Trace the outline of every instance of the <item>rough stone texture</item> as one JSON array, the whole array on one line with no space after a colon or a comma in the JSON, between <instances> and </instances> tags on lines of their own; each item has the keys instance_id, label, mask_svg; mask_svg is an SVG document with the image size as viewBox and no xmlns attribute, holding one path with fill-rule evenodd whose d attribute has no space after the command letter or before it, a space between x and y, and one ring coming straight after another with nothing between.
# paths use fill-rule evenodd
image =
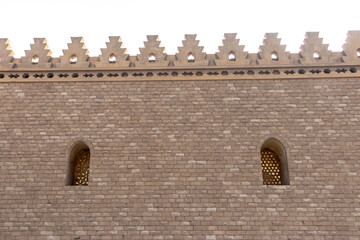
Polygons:
<instances>
[{"instance_id":1,"label":"rough stone texture","mask_svg":"<svg viewBox=\"0 0 360 240\"><path fill-rule=\"evenodd\" d=\"M334 78L198 81L144 81L122 82L91 81L85 82L32 82L22 83L0 82L0 239L58 240L69 239L191 239L195 240L248 239L359 239L360 223L360 144L358 140L360 133L360 78ZM266 186L262 184L260 153L261 143L270 137L276 137L287 148L290 186ZM65 186L68 158L73 144L80 139L89 145L91 153L89 186Z\"/></svg>"}]
</instances>

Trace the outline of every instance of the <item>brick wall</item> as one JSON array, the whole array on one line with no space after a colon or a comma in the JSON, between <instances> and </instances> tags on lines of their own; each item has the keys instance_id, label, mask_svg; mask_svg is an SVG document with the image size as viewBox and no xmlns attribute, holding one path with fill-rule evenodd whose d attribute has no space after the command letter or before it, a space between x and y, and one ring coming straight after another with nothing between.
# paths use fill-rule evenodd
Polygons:
<instances>
[{"instance_id":1,"label":"brick wall","mask_svg":"<svg viewBox=\"0 0 360 240\"><path fill-rule=\"evenodd\" d=\"M227 81L173 81L0 83L0 239L106 239L275 239L359 239L360 223L360 168L359 155L360 79L332 79L255 80ZM290 186L263 186L260 156L261 144L269 137L276 137L286 148L290 180ZM65 186L69 155L72 147L79 140L88 144L91 152L89 186Z\"/></svg>"}]
</instances>

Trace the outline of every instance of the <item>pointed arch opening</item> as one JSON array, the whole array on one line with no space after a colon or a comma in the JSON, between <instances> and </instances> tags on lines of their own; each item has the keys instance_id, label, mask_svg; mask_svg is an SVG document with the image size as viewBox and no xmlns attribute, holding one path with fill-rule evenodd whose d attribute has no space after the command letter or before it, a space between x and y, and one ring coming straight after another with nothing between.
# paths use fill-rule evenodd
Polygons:
<instances>
[{"instance_id":1,"label":"pointed arch opening","mask_svg":"<svg viewBox=\"0 0 360 240\"><path fill-rule=\"evenodd\" d=\"M116 62L116 58L115 53L114 55L113 53L109 55L109 59L108 59L110 64L115 64Z\"/></svg>"},{"instance_id":2,"label":"pointed arch opening","mask_svg":"<svg viewBox=\"0 0 360 240\"><path fill-rule=\"evenodd\" d=\"M321 58L320 52L318 51L314 51L313 54L313 58L316 60L320 60Z\"/></svg>"},{"instance_id":3,"label":"pointed arch opening","mask_svg":"<svg viewBox=\"0 0 360 240\"><path fill-rule=\"evenodd\" d=\"M263 180L263 185L290 185L290 181L288 169L287 158L286 150L283 144L278 140L274 138L270 138L265 141L261 147L261 153L260 151L261 159L262 170Z\"/></svg>"},{"instance_id":4,"label":"pointed arch opening","mask_svg":"<svg viewBox=\"0 0 360 240\"><path fill-rule=\"evenodd\" d=\"M76 64L78 60L77 56L75 54L71 56L70 59L70 64Z\"/></svg>"},{"instance_id":5,"label":"pointed arch opening","mask_svg":"<svg viewBox=\"0 0 360 240\"><path fill-rule=\"evenodd\" d=\"M274 61L278 61L279 60L278 55L279 54L275 51L271 53L271 60Z\"/></svg>"},{"instance_id":6,"label":"pointed arch opening","mask_svg":"<svg viewBox=\"0 0 360 240\"><path fill-rule=\"evenodd\" d=\"M187 58L188 62L195 62L195 58L193 53L191 52L189 53Z\"/></svg>"},{"instance_id":7,"label":"pointed arch opening","mask_svg":"<svg viewBox=\"0 0 360 240\"><path fill-rule=\"evenodd\" d=\"M148 59L149 62L155 62L156 61L156 57L154 53L150 53Z\"/></svg>"},{"instance_id":8,"label":"pointed arch opening","mask_svg":"<svg viewBox=\"0 0 360 240\"><path fill-rule=\"evenodd\" d=\"M66 181L66 185L70 186L71 185L82 185L87 186L89 181L90 161L90 150L88 146L88 145L83 142L77 142L72 148L72 149L69 156L68 163L68 169Z\"/></svg>"},{"instance_id":9,"label":"pointed arch opening","mask_svg":"<svg viewBox=\"0 0 360 240\"><path fill-rule=\"evenodd\" d=\"M34 64L38 64L39 62L39 57L36 55L34 55L31 60L31 63Z\"/></svg>"},{"instance_id":10,"label":"pointed arch opening","mask_svg":"<svg viewBox=\"0 0 360 240\"><path fill-rule=\"evenodd\" d=\"M236 56L234 52L232 51L230 52L229 53L228 57L229 61L236 61Z\"/></svg>"}]
</instances>

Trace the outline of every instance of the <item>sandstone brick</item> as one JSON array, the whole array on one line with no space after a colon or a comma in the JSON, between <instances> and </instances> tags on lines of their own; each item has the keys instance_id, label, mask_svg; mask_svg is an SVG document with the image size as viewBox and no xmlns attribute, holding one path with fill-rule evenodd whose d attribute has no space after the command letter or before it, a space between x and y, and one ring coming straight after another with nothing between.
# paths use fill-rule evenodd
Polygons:
<instances>
[{"instance_id":1,"label":"sandstone brick","mask_svg":"<svg viewBox=\"0 0 360 240\"><path fill-rule=\"evenodd\" d=\"M359 78L307 78L294 79L251 79L155 81L103 81L82 81L28 82L0 83L0 236L6 239L217 239L357 239L360 228L359 205L360 187L359 142L360 126L356 123L360 116ZM272 186L263 185L259 143L269 136L278 137L285 141L291 185ZM65 180L68 170L69 146L79 138L91 143L89 186L65 186Z\"/></svg>"}]
</instances>

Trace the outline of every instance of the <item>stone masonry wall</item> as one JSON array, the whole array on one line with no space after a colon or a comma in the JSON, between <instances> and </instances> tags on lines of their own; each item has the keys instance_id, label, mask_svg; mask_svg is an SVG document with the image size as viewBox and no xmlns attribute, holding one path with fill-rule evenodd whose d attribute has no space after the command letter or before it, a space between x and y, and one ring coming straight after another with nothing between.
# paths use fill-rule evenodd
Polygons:
<instances>
[{"instance_id":1,"label":"stone masonry wall","mask_svg":"<svg viewBox=\"0 0 360 240\"><path fill-rule=\"evenodd\" d=\"M358 140L360 133L360 78L331 78L264 80L172 81L105 82L58 82L0 83L0 239L58 240L69 239L204 239L208 240L235 239L353 239L359 239L360 223L360 144ZM276 137L287 149L290 185L274 186L263 185L260 156L261 143L269 137ZM81 140L88 144L91 152L89 186L65 186L69 154L74 143Z\"/></svg>"}]
</instances>

